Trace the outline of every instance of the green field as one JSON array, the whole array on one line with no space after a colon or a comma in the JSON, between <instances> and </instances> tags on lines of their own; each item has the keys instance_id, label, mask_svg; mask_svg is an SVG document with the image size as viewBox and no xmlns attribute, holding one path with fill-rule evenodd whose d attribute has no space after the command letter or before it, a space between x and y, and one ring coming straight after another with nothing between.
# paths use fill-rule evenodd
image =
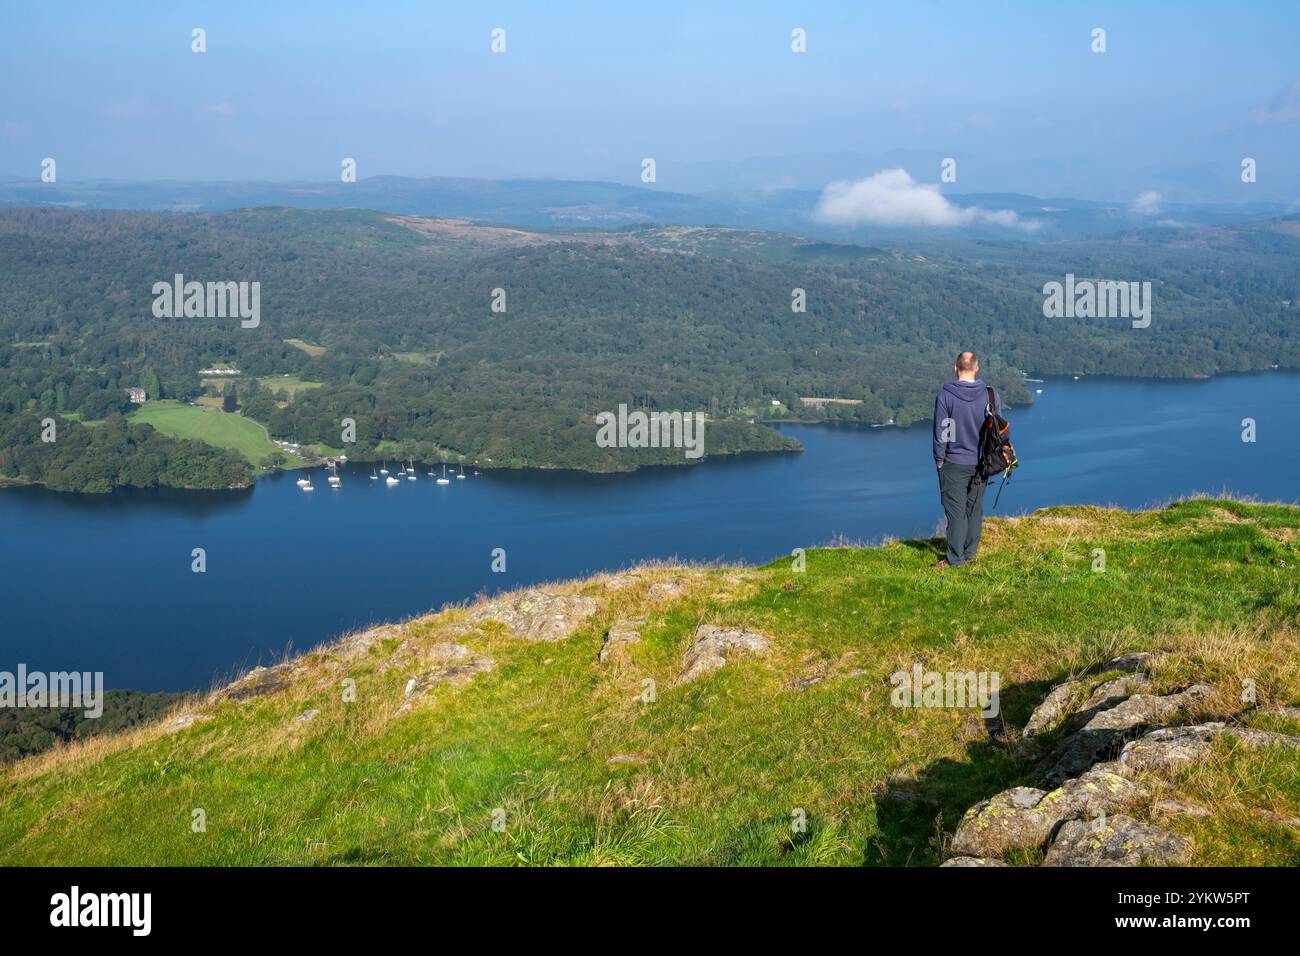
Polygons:
<instances>
[{"instance_id":1,"label":"green field","mask_svg":"<svg viewBox=\"0 0 1300 956\"><path fill-rule=\"evenodd\" d=\"M1169 650L1151 669L1150 693L1165 694L1199 679L1215 689L1187 720L1242 718L1248 725L1297 734L1300 718L1270 716L1241 700L1247 678L1260 705L1300 705L1300 508L1203 500L1149 513L1068 507L987 523L980 561L968 567L936 572L937 540L809 549L801 572L788 557L761 568L652 567L547 588L590 600L592 614L566 638L547 643L521 639L502 624L473 625L469 606L380 627L364 641L327 646L261 678L243 697L197 697L183 706L192 723L172 734L156 724L55 749L0 768L0 865L456 864L935 865L967 807L1008 787L1038 782L1036 756L1021 749L1020 730L1048 689L1130 650ZM1179 771L1141 771L1146 796L1124 812L1194 839L1193 865L1297 866L1300 853L1300 750L1229 747ZM1001 713L990 723L959 707L892 707L890 676L918 663L937 671L996 671L1002 676ZM692 682L682 683L683 654L701 623L753 629L772 638L766 654L740 655ZM429 673L431 655L456 644L490 666L407 700L411 680ZM601 646L613 626L635 626L641 638L602 662ZM1208 815L1161 818L1158 802L1168 799L1210 807ZM190 829L195 807L206 812L205 832ZM1096 549L1105 550L1105 573L1096 571Z\"/></svg>"},{"instance_id":2,"label":"green field","mask_svg":"<svg viewBox=\"0 0 1300 956\"><path fill-rule=\"evenodd\" d=\"M172 400L160 400L145 404L129 416L131 421L150 424L161 433L177 438L198 439L213 446L237 450L256 466L265 466L279 450L270 440L264 427L251 419L218 410L198 407Z\"/></svg>"},{"instance_id":3,"label":"green field","mask_svg":"<svg viewBox=\"0 0 1300 956\"><path fill-rule=\"evenodd\" d=\"M445 353L441 351L435 352L408 351L391 353L393 358L404 363L423 366L438 364L441 358Z\"/></svg>"},{"instance_id":4,"label":"green field","mask_svg":"<svg viewBox=\"0 0 1300 956\"><path fill-rule=\"evenodd\" d=\"M292 397L302 390L320 387L323 383L304 380L295 376L287 375L276 375L257 378L259 385L275 394L284 389Z\"/></svg>"},{"instance_id":5,"label":"green field","mask_svg":"<svg viewBox=\"0 0 1300 956\"><path fill-rule=\"evenodd\" d=\"M310 344L301 339L291 338L283 340L288 344L304 352L313 357L318 357L327 351L326 347Z\"/></svg>"}]
</instances>

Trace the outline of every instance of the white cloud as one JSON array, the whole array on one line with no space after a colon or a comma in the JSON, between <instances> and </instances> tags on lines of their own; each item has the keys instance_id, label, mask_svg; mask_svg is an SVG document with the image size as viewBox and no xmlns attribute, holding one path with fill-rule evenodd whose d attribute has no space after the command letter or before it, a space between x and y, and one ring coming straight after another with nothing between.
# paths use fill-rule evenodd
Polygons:
<instances>
[{"instance_id":1,"label":"white cloud","mask_svg":"<svg viewBox=\"0 0 1300 956\"><path fill-rule=\"evenodd\" d=\"M886 169L862 180L832 182L825 188L814 214L815 218L830 224L855 226L865 223L892 226L911 226L953 228L978 223L991 224L1033 231L1041 225L1038 221L1021 219L1015 212L1007 210L991 211L975 207L957 207L944 197L936 184L918 183L903 169Z\"/></svg>"},{"instance_id":2,"label":"white cloud","mask_svg":"<svg viewBox=\"0 0 1300 956\"><path fill-rule=\"evenodd\" d=\"M1160 212L1162 200L1162 195L1155 191L1145 191L1138 196L1131 205L1130 210L1138 215L1151 216Z\"/></svg>"}]
</instances>

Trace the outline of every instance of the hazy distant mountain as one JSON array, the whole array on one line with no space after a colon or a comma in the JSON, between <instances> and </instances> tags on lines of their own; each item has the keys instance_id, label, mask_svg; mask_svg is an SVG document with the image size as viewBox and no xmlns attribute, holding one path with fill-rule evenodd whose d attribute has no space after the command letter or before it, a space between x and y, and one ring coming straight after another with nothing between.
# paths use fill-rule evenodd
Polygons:
<instances>
[{"instance_id":1,"label":"hazy distant mountain","mask_svg":"<svg viewBox=\"0 0 1300 956\"><path fill-rule=\"evenodd\" d=\"M304 208L365 208L394 213L553 229L610 228L651 223L670 225L716 225L767 230L853 242L907 238L1054 239L1108 236L1139 229L1244 223L1283 215L1288 207L1278 203L1223 205L1168 202L1155 194L1146 204L1058 198L1043 199L1020 192L960 193L945 187L942 202L958 212L976 207L988 213L951 228L930 223L865 222L839 225L816 215L823 185L851 172L857 161L846 155L813 157L788 187L772 188L757 185L776 174L766 159L737 164L697 164L705 173L691 174L691 186L702 189L708 182L723 182L723 167L738 165L744 172L731 180L732 189L694 194L668 189L678 173L670 163L660 168L659 182L651 186L598 181L375 177L353 182L81 182L45 184L33 177L0 179L0 206L199 212L273 206ZM914 191L932 188L922 179L920 153L891 153L872 162L907 164L916 171ZM964 159L958 157L959 183L971 177ZM992 214L1012 217L1014 227L995 220Z\"/></svg>"},{"instance_id":2,"label":"hazy distant mountain","mask_svg":"<svg viewBox=\"0 0 1300 956\"><path fill-rule=\"evenodd\" d=\"M814 153L753 157L735 161L678 161L667 158L656 159L659 186L695 194L797 190L821 191L830 181L862 179L882 169L903 168L918 182L940 183L940 164L950 157L957 162L957 182L942 184L947 195L1005 192L1041 196L1065 195L1099 202L1126 203L1147 191L1156 191L1168 200L1181 203L1236 203L1243 200L1294 205L1300 201L1300 168L1293 164L1268 163L1268 175L1248 187L1241 183L1238 162L1127 166L1121 162L1099 163L1093 160L1055 157L1008 159L948 149L899 149L876 153ZM626 183L626 170L610 170L609 180Z\"/></svg>"}]
</instances>

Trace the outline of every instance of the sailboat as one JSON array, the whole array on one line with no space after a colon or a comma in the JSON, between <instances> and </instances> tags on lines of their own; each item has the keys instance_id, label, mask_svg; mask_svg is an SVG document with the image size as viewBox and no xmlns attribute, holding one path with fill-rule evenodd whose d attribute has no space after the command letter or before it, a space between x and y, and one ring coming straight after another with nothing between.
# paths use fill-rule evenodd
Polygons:
<instances>
[{"instance_id":1,"label":"sailboat","mask_svg":"<svg viewBox=\"0 0 1300 956\"><path fill-rule=\"evenodd\" d=\"M300 481L300 486L304 492L309 492L314 491L314 487L311 482L309 473L307 478Z\"/></svg>"},{"instance_id":2,"label":"sailboat","mask_svg":"<svg viewBox=\"0 0 1300 956\"><path fill-rule=\"evenodd\" d=\"M331 462L329 466L331 473L327 480L330 487L334 489L337 489L341 487L341 480L338 476L336 470L336 464Z\"/></svg>"},{"instance_id":3,"label":"sailboat","mask_svg":"<svg viewBox=\"0 0 1300 956\"><path fill-rule=\"evenodd\" d=\"M388 475L385 480L387 485L391 486L399 484L399 480L392 475Z\"/></svg>"},{"instance_id":4,"label":"sailboat","mask_svg":"<svg viewBox=\"0 0 1300 956\"><path fill-rule=\"evenodd\" d=\"M413 465L413 459L408 465L406 472L407 481L416 481L417 477Z\"/></svg>"},{"instance_id":5,"label":"sailboat","mask_svg":"<svg viewBox=\"0 0 1300 956\"><path fill-rule=\"evenodd\" d=\"M308 477L300 477L296 482L297 486L301 488L310 483Z\"/></svg>"},{"instance_id":6,"label":"sailboat","mask_svg":"<svg viewBox=\"0 0 1300 956\"><path fill-rule=\"evenodd\" d=\"M378 475L372 465L372 474L370 477L371 480L378 480Z\"/></svg>"},{"instance_id":7,"label":"sailboat","mask_svg":"<svg viewBox=\"0 0 1300 956\"><path fill-rule=\"evenodd\" d=\"M444 462L442 469L442 476L437 479L436 483L440 485L446 485L450 483L448 478L446 476L446 466Z\"/></svg>"},{"instance_id":8,"label":"sailboat","mask_svg":"<svg viewBox=\"0 0 1300 956\"><path fill-rule=\"evenodd\" d=\"M457 480L464 480L466 477L463 470L463 465L461 465L457 474L456 475Z\"/></svg>"},{"instance_id":9,"label":"sailboat","mask_svg":"<svg viewBox=\"0 0 1300 956\"><path fill-rule=\"evenodd\" d=\"M386 462L387 461L383 462L379 472L379 474L388 476L389 472L386 466Z\"/></svg>"}]
</instances>

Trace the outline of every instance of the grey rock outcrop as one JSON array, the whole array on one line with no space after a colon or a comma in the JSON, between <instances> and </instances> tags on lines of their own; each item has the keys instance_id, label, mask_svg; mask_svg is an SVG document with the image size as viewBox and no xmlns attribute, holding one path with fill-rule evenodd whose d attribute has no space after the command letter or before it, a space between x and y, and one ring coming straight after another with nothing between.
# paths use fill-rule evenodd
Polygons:
<instances>
[{"instance_id":1,"label":"grey rock outcrop","mask_svg":"<svg viewBox=\"0 0 1300 956\"><path fill-rule=\"evenodd\" d=\"M1207 756L1216 738L1225 735L1250 748L1276 746L1291 749L1300 748L1300 737L1269 731L1227 725L1221 722L1210 722L1200 724L1156 729L1126 744L1118 760L1123 772L1129 775L1146 770L1169 772L1196 762Z\"/></svg>"},{"instance_id":2,"label":"grey rock outcrop","mask_svg":"<svg viewBox=\"0 0 1300 956\"><path fill-rule=\"evenodd\" d=\"M980 857L999 857L1010 851L1042 849L1063 822L1086 817L1094 817L1130 806L1148 795L1146 790L1110 769L1099 767L1066 782L1051 792L1025 787L1011 788L971 808L958 826L951 844L952 853Z\"/></svg>"},{"instance_id":3,"label":"grey rock outcrop","mask_svg":"<svg viewBox=\"0 0 1300 956\"><path fill-rule=\"evenodd\" d=\"M954 833L950 847L952 854L969 857L999 857L1010 851L1038 849L1045 845L1057 821L1036 809L1046 793L1034 788L1016 787L1002 792L968 810Z\"/></svg>"},{"instance_id":4,"label":"grey rock outcrop","mask_svg":"<svg viewBox=\"0 0 1300 956\"><path fill-rule=\"evenodd\" d=\"M1212 810L1199 804L1170 799L1165 799L1157 802L1153 807L1153 813L1164 816L1180 816L1197 818L1211 815Z\"/></svg>"},{"instance_id":5,"label":"grey rock outcrop","mask_svg":"<svg viewBox=\"0 0 1300 956\"><path fill-rule=\"evenodd\" d=\"M1047 852L1043 865L1056 867L1137 866L1145 864L1178 865L1187 863L1195 846L1189 838L1153 826L1123 815L1095 820L1073 820L1064 824Z\"/></svg>"},{"instance_id":6,"label":"grey rock outcrop","mask_svg":"<svg viewBox=\"0 0 1300 956\"><path fill-rule=\"evenodd\" d=\"M506 626L512 636L530 641L549 642L567 639L589 618L597 612L598 606L594 598L580 595L559 594L538 589L529 589L505 597L492 600L472 611L466 621L472 625L495 621Z\"/></svg>"},{"instance_id":7,"label":"grey rock outcrop","mask_svg":"<svg viewBox=\"0 0 1300 956\"><path fill-rule=\"evenodd\" d=\"M951 858L940 865L943 867L1006 867L1009 865L1002 861L993 859L963 856Z\"/></svg>"},{"instance_id":8,"label":"grey rock outcrop","mask_svg":"<svg viewBox=\"0 0 1300 956\"><path fill-rule=\"evenodd\" d=\"M695 639L683 656L684 669L678 679L678 683L688 683L706 674L721 668L734 656L741 654L763 654L771 647L771 638L758 632L736 627L726 628L713 625L702 625L695 631Z\"/></svg>"},{"instance_id":9,"label":"grey rock outcrop","mask_svg":"<svg viewBox=\"0 0 1300 956\"><path fill-rule=\"evenodd\" d=\"M1127 671L1134 672L1148 668L1158 660L1164 656L1163 652L1129 652L1113 659L1104 666L1103 671Z\"/></svg>"},{"instance_id":10,"label":"grey rock outcrop","mask_svg":"<svg viewBox=\"0 0 1300 956\"><path fill-rule=\"evenodd\" d=\"M1054 823L1108 813L1133 805L1148 795L1148 791L1117 773L1098 765L1078 777L1066 781L1058 788L1046 794L1037 806L1035 810L1052 818Z\"/></svg>"},{"instance_id":11,"label":"grey rock outcrop","mask_svg":"<svg viewBox=\"0 0 1300 956\"><path fill-rule=\"evenodd\" d=\"M212 719L211 715L200 712L185 712L170 717L163 725L163 731L167 734L172 734L188 728L197 723L207 721Z\"/></svg>"},{"instance_id":12,"label":"grey rock outcrop","mask_svg":"<svg viewBox=\"0 0 1300 956\"><path fill-rule=\"evenodd\" d=\"M1069 681L1053 688L1033 712L1021 734L1026 740L1050 731L1063 722L1068 715L1068 706L1084 685L1081 681Z\"/></svg>"},{"instance_id":13,"label":"grey rock outcrop","mask_svg":"<svg viewBox=\"0 0 1300 956\"><path fill-rule=\"evenodd\" d=\"M1178 693L1161 696L1138 694L1092 716L1082 728L1067 738L1063 745L1052 779L1064 779L1082 772L1104 757L1108 756L1125 741L1148 726L1169 720L1182 710L1209 697L1213 690L1209 685L1195 684Z\"/></svg>"},{"instance_id":14,"label":"grey rock outcrop","mask_svg":"<svg viewBox=\"0 0 1300 956\"><path fill-rule=\"evenodd\" d=\"M1300 736L1246 727L1234 722L1210 722L1160 727L1183 712L1209 703L1214 688L1199 682L1177 693L1160 696L1134 692L1150 682L1144 670L1161 655L1135 652L1110 661L1104 670L1127 672L1094 686L1076 713L1069 713L1070 703L1082 697L1083 680L1055 686L1036 710L1025 730L1026 741L1063 723L1079 729L1064 739L1048 779L1060 784L1049 792L1027 787L1014 787L973 806L958 824L949 849L957 857L942 865L959 866L993 865L1009 852L1045 849L1044 866L1092 866L1181 865L1192 859L1193 840L1121 813L1150 799L1152 794L1138 776L1141 772L1172 772L1208 757L1216 739L1227 736L1242 746L1300 749ZM1160 818L1203 817L1213 811L1197 804L1168 799L1157 801L1151 812ZM1272 811L1255 809L1250 813L1281 826L1300 822Z\"/></svg>"},{"instance_id":15,"label":"grey rock outcrop","mask_svg":"<svg viewBox=\"0 0 1300 956\"><path fill-rule=\"evenodd\" d=\"M263 666L255 667L235 681L218 691L216 695L219 699L245 701L274 695L290 687L294 678L306 667L300 658L269 667Z\"/></svg>"},{"instance_id":16,"label":"grey rock outcrop","mask_svg":"<svg viewBox=\"0 0 1300 956\"><path fill-rule=\"evenodd\" d=\"M1094 688L1088 698L1070 719L1071 729L1076 729L1085 725L1099 712L1113 708L1131 696L1140 688L1150 682L1149 675L1143 672L1124 675L1104 682Z\"/></svg>"},{"instance_id":17,"label":"grey rock outcrop","mask_svg":"<svg viewBox=\"0 0 1300 956\"><path fill-rule=\"evenodd\" d=\"M432 646L426 656L433 666L411 678L405 688L403 701L398 712L403 713L415 706L431 689L442 684L460 685L468 683L478 674L492 669L495 662L490 657L472 652L467 646L453 643L439 643Z\"/></svg>"},{"instance_id":18,"label":"grey rock outcrop","mask_svg":"<svg viewBox=\"0 0 1300 956\"><path fill-rule=\"evenodd\" d=\"M643 618L618 622L609 629L599 655L599 660L603 663L621 652L627 645L639 643L641 639L641 633L636 629L644 624Z\"/></svg>"}]
</instances>

